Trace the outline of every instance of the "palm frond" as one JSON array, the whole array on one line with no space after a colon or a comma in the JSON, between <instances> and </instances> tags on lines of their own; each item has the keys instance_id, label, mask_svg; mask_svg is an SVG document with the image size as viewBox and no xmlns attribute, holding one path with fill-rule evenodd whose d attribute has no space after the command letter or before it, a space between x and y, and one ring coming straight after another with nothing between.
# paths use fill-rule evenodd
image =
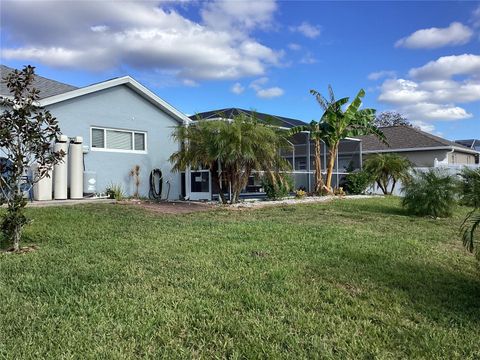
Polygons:
<instances>
[{"instance_id":1,"label":"palm frond","mask_svg":"<svg viewBox=\"0 0 480 360\"><path fill-rule=\"evenodd\" d=\"M476 229L480 227L480 213L478 209L474 209L476 210L471 211L465 219L462 224L461 228L463 244L466 249L471 252L475 251L477 239L476 241L475 236Z\"/></svg>"}]
</instances>

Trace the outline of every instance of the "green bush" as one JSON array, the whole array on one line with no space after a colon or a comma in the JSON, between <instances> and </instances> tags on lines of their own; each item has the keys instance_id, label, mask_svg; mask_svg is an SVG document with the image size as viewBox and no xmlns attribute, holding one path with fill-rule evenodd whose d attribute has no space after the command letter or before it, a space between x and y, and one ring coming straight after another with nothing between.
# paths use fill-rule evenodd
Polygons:
<instances>
[{"instance_id":1,"label":"green bush","mask_svg":"<svg viewBox=\"0 0 480 360\"><path fill-rule=\"evenodd\" d=\"M373 181L372 175L364 171L358 171L354 172L348 174L345 178L344 189L349 194L363 194L369 185L371 185Z\"/></svg>"},{"instance_id":2,"label":"green bush","mask_svg":"<svg viewBox=\"0 0 480 360\"><path fill-rule=\"evenodd\" d=\"M473 169L466 167L459 174L461 179L459 187L461 196L461 203L464 205L471 206L476 208L480 208L480 169Z\"/></svg>"},{"instance_id":3,"label":"green bush","mask_svg":"<svg viewBox=\"0 0 480 360\"><path fill-rule=\"evenodd\" d=\"M116 184L110 184L106 189L106 193L109 198L119 201L123 200L125 198L125 194L122 187L120 185Z\"/></svg>"},{"instance_id":4,"label":"green bush","mask_svg":"<svg viewBox=\"0 0 480 360\"><path fill-rule=\"evenodd\" d=\"M407 210L410 213L421 216L444 217L448 217L452 215L453 207L455 204L457 193L457 183L455 177L434 168L426 172L415 172L413 177L404 186L405 195L403 199L402 204Z\"/></svg>"},{"instance_id":5,"label":"green bush","mask_svg":"<svg viewBox=\"0 0 480 360\"><path fill-rule=\"evenodd\" d=\"M271 200L277 200L285 197L289 195L293 188L293 180L291 176L284 174L276 177L275 182L268 176L264 176L262 179L262 186L264 189L267 198Z\"/></svg>"}]
</instances>

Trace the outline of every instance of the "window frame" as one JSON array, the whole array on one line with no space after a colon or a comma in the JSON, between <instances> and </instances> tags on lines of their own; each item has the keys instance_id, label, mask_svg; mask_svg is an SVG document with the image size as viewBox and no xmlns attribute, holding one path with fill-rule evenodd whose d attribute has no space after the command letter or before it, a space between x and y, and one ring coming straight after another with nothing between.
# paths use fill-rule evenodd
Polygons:
<instances>
[{"instance_id":1,"label":"window frame","mask_svg":"<svg viewBox=\"0 0 480 360\"><path fill-rule=\"evenodd\" d=\"M148 145L147 133L146 131L125 129L104 127L100 126L90 126L90 151L109 152L123 153L142 154L148 154ZM106 131L118 131L123 132L130 133L132 142L132 149L128 150L124 149L112 149L108 148L107 138ZM102 130L103 132L104 147L100 148L101 147L93 147L93 129L98 130ZM135 150L135 134L143 134L144 138L144 150Z\"/></svg>"}]
</instances>

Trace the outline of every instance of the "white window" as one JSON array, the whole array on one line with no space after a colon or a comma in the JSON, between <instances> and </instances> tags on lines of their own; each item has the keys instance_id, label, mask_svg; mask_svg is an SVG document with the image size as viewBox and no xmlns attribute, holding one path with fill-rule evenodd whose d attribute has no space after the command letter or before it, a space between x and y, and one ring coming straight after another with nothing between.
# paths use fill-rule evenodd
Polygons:
<instances>
[{"instance_id":1,"label":"white window","mask_svg":"<svg viewBox=\"0 0 480 360\"><path fill-rule=\"evenodd\" d=\"M147 145L146 132L132 130L110 129L112 128L91 127L91 146L92 150L97 151L129 152L142 153L147 153Z\"/></svg>"}]
</instances>

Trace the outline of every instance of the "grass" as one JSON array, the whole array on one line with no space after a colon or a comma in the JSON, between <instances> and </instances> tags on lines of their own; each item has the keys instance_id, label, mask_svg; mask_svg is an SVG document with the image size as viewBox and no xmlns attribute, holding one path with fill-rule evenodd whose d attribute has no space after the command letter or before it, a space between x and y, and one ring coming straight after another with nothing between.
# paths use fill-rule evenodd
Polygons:
<instances>
[{"instance_id":1,"label":"grass","mask_svg":"<svg viewBox=\"0 0 480 360\"><path fill-rule=\"evenodd\" d=\"M63 358L213 358L377 358L480 359L480 272L473 256L462 250L457 227L468 209L458 208L453 218L436 220L406 216L394 197L242 211L224 211L164 216L119 205L88 205L71 207L31 209L27 212L35 221L25 232L25 244L36 243L40 250L22 255L0 254L0 358L14 359Z\"/></svg>"}]
</instances>

